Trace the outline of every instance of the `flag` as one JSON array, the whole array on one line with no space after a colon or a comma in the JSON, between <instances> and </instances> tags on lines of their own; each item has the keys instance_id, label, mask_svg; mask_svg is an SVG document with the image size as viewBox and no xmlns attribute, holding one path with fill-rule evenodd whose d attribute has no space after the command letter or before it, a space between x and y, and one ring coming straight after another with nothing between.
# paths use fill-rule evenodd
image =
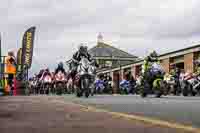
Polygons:
<instances>
[{"instance_id":1,"label":"flag","mask_svg":"<svg viewBox=\"0 0 200 133\"><path fill-rule=\"evenodd\" d=\"M32 27L28 29L24 34L22 44L22 63L21 63L24 69L24 65L28 65L27 66L29 70L31 68L33 53L34 44L35 30L36 28L34 27Z\"/></svg>"},{"instance_id":2,"label":"flag","mask_svg":"<svg viewBox=\"0 0 200 133\"><path fill-rule=\"evenodd\" d=\"M18 48L17 55L17 71L20 72L21 71L22 61L22 48L20 48L19 50Z\"/></svg>"}]
</instances>

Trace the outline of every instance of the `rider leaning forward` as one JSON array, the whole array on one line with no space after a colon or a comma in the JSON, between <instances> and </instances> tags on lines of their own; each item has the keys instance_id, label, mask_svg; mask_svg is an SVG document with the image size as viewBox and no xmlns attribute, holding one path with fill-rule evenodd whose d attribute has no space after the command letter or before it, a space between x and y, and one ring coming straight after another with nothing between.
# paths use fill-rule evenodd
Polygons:
<instances>
[{"instance_id":1,"label":"rider leaning forward","mask_svg":"<svg viewBox=\"0 0 200 133\"><path fill-rule=\"evenodd\" d=\"M81 62L82 57L88 58L87 59L91 62L95 61L93 60L91 55L90 55L88 51L88 47L86 45L82 44L79 46L79 47L77 52L73 55L71 65L71 74L70 74L72 77L73 81L76 79L74 79L77 72L77 70L80 60ZM94 62L96 67L98 67L98 63L97 65L96 61Z\"/></svg>"},{"instance_id":2,"label":"rider leaning forward","mask_svg":"<svg viewBox=\"0 0 200 133\"><path fill-rule=\"evenodd\" d=\"M55 75L60 71L65 74L66 74L63 63L61 62L60 62L55 70L55 74L54 72Z\"/></svg>"},{"instance_id":3,"label":"rider leaning forward","mask_svg":"<svg viewBox=\"0 0 200 133\"><path fill-rule=\"evenodd\" d=\"M158 53L157 55L156 51L154 51L150 53L144 60L144 62L142 68L143 66L142 71L144 77L148 76L147 73L147 72L154 62L158 62Z\"/></svg>"}]
</instances>

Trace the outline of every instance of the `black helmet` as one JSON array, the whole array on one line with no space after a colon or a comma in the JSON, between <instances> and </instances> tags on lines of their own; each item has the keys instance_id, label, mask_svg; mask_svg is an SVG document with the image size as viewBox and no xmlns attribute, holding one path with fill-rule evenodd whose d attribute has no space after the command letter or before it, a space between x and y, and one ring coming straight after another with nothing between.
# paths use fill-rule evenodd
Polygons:
<instances>
[{"instance_id":1,"label":"black helmet","mask_svg":"<svg viewBox=\"0 0 200 133\"><path fill-rule=\"evenodd\" d=\"M79 51L82 53L86 53L87 52L87 48L88 48L86 45L82 44L79 46Z\"/></svg>"},{"instance_id":2,"label":"black helmet","mask_svg":"<svg viewBox=\"0 0 200 133\"><path fill-rule=\"evenodd\" d=\"M46 68L45 71L49 72L49 68Z\"/></svg>"},{"instance_id":3,"label":"black helmet","mask_svg":"<svg viewBox=\"0 0 200 133\"><path fill-rule=\"evenodd\" d=\"M64 68L63 67L63 63L61 61L58 65L58 67Z\"/></svg>"},{"instance_id":4,"label":"black helmet","mask_svg":"<svg viewBox=\"0 0 200 133\"><path fill-rule=\"evenodd\" d=\"M158 56L157 52L156 51L152 51L154 52L150 53L150 56L154 58L157 58Z\"/></svg>"},{"instance_id":5,"label":"black helmet","mask_svg":"<svg viewBox=\"0 0 200 133\"><path fill-rule=\"evenodd\" d=\"M80 44L79 49L79 51L84 50L84 45L82 44Z\"/></svg>"},{"instance_id":6,"label":"black helmet","mask_svg":"<svg viewBox=\"0 0 200 133\"><path fill-rule=\"evenodd\" d=\"M98 76L100 79L104 78L104 74L100 73L102 74L98 74L100 75Z\"/></svg>"},{"instance_id":7,"label":"black helmet","mask_svg":"<svg viewBox=\"0 0 200 133\"><path fill-rule=\"evenodd\" d=\"M88 49L88 47L86 46L84 46L85 51L89 50Z\"/></svg>"},{"instance_id":8,"label":"black helmet","mask_svg":"<svg viewBox=\"0 0 200 133\"><path fill-rule=\"evenodd\" d=\"M150 53L149 57L151 61L157 61L158 59L158 53L157 55L156 51L152 51L154 52Z\"/></svg>"}]
</instances>

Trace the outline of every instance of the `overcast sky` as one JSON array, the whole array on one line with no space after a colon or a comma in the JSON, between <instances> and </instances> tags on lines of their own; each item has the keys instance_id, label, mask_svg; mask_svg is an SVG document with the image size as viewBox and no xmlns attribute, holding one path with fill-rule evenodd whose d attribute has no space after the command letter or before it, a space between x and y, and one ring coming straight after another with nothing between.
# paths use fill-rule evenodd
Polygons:
<instances>
[{"instance_id":1,"label":"overcast sky","mask_svg":"<svg viewBox=\"0 0 200 133\"><path fill-rule=\"evenodd\" d=\"M2 37L3 53L6 54L8 49L17 50L21 45L23 35L26 29L32 26L36 26L36 30L34 56L32 68L33 72L38 71L39 68L48 66L53 69L58 61L65 59L70 59L73 53L81 42L87 42L89 47L95 46L98 33L101 32L104 38L105 42L109 43L116 47L120 48L137 56L143 56L147 54L149 48L157 50L161 53L163 53L197 44L200 40L200 0L1 0L0 9L0 30Z\"/></svg>"}]
</instances>

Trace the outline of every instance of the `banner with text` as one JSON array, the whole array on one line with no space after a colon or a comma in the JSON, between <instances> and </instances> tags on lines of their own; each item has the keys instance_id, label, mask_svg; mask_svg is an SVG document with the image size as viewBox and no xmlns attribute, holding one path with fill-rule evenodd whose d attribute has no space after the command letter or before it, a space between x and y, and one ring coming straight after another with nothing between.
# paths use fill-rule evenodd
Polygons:
<instances>
[{"instance_id":1,"label":"banner with text","mask_svg":"<svg viewBox=\"0 0 200 133\"><path fill-rule=\"evenodd\" d=\"M22 48L22 63L21 63L23 66L23 68L25 64L28 68L29 69L31 67L33 54L34 43L35 31L36 28L34 27L32 27L28 29L25 33L23 37Z\"/></svg>"}]
</instances>

